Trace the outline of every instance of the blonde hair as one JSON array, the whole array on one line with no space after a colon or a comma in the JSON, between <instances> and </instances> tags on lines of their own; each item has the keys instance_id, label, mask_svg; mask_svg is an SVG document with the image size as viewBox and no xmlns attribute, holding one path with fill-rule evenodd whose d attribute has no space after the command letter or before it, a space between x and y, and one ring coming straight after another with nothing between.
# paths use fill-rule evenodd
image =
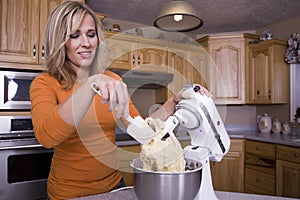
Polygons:
<instances>
[{"instance_id":1,"label":"blonde hair","mask_svg":"<svg viewBox=\"0 0 300 200\"><path fill-rule=\"evenodd\" d=\"M46 69L50 75L54 77L62 84L64 89L70 89L74 84L77 78L77 76L75 72L72 68L69 62L66 58L66 44L70 38L72 20L75 14L78 20L75 25L75 28L79 26L85 14L90 14L95 22L95 26L98 39L98 43L97 52L93 62L90 68L90 75L98 73L102 73L106 67L107 51L104 44L104 37L102 23L88 6L82 3L75 1L67 1L57 6L50 14L46 30L45 53L45 59Z\"/></svg>"}]
</instances>

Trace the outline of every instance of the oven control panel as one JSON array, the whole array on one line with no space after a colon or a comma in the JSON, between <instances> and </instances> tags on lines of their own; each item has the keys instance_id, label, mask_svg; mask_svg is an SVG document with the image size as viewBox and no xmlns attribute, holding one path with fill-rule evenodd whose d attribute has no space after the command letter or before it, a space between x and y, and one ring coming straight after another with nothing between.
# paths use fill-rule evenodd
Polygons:
<instances>
[{"instance_id":1,"label":"oven control panel","mask_svg":"<svg viewBox=\"0 0 300 200\"><path fill-rule=\"evenodd\" d=\"M34 135L33 127L32 123L31 116L0 116L0 149L8 148L13 147L19 147L31 145L40 145L38 141L36 139Z\"/></svg>"}]
</instances>

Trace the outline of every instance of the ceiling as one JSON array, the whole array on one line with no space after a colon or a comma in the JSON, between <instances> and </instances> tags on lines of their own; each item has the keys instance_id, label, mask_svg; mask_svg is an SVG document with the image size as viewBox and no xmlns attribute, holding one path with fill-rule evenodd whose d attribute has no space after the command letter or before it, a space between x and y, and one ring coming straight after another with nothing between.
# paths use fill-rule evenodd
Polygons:
<instances>
[{"instance_id":1,"label":"ceiling","mask_svg":"<svg viewBox=\"0 0 300 200\"><path fill-rule=\"evenodd\" d=\"M224 32L230 32L260 29L270 25L298 17L300 17L300 0L185 0L194 7L198 14L198 15L204 22L203 26L191 33L195 34L215 33ZM90 6L94 11L105 14L107 18L131 22L141 24L148 26L153 26L153 22L158 15L161 8L173 0L86 0L86 4Z\"/></svg>"}]
</instances>

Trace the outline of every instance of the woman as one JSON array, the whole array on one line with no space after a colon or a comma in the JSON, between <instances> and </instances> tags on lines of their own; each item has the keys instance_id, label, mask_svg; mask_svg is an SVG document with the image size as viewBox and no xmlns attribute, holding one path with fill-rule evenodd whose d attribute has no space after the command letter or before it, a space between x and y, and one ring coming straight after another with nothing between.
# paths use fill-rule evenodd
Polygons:
<instances>
[{"instance_id":1,"label":"woman","mask_svg":"<svg viewBox=\"0 0 300 200\"><path fill-rule=\"evenodd\" d=\"M49 199L65 199L107 192L119 187L122 182L122 174L117 169L117 161L114 129L116 125L116 118L129 115L135 116L139 114L129 97L126 85L121 80L119 76L105 69L106 63L106 50L101 44L104 39L101 23L90 8L85 5L75 1L70 1L61 4L54 9L49 18L46 34L46 72L39 75L32 83L30 93L32 105L32 118L36 137L44 147L55 149L47 185ZM151 117L158 117L164 120L173 113L174 109L180 98L179 94L171 98L159 109ZM102 96L96 95L90 86L95 81ZM208 93L203 88L200 93Z\"/></svg>"}]
</instances>

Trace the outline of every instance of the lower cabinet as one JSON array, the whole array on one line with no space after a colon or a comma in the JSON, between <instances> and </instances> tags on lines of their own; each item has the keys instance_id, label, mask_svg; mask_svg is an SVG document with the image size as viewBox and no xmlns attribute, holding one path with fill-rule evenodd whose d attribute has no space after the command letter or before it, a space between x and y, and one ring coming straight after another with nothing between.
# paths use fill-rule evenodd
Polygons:
<instances>
[{"instance_id":1,"label":"lower cabinet","mask_svg":"<svg viewBox=\"0 0 300 200\"><path fill-rule=\"evenodd\" d=\"M127 145L129 146L124 146L118 147L119 162L120 164L119 168L123 175L123 176L126 186L132 186L133 184L134 177L133 176L132 169L130 165L130 161L134 159L139 157L140 149L140 145Z\"/></svg>"},{"instance_id":2,"label":"lower cabinet","mask_svg":"<svg viewBox=\"0 0 300 200\"><path fill-rule=\"evenodd\" d=\"M221 161L222 162L211 162L211 169L213 185L215 190L219 191L240 192L244 192L244 149L245 143L243 139L231 139L231 144L229 152L225 155Z\"/></svg>"},{"instance_id":3,"label":"lower cabinet","mask_svg":"<svg viewBox=\"0 0 300 200\"><path fill-rule=\"evenodd\" d=\"M300 198L300 150L299 148L289 147L281 145L277 145L276 150L277 159L276 162L276 195L279 196L289 197L296 198Z\"/></svg>"}]
</instances>

